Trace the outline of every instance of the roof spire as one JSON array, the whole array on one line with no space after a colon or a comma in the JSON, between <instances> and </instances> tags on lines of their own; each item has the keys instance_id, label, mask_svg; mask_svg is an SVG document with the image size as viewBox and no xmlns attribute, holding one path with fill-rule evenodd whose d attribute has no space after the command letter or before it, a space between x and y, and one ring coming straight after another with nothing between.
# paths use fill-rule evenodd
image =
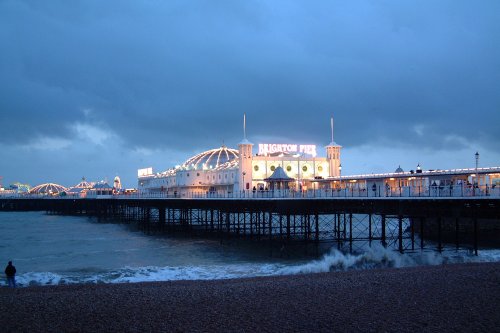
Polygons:
<instances>
[{"instance_id":1,"label":"roof spire","mask_svg":"<svg viewBox=\"0 0 500 333\"><path fill-rule=\"evenodd\" d=\"M244 113L243 118L243 134L244 136L243 140L237 145L253 145L252 143L247 140L246 133L246 113Z\"/></svg>"},{"instance_id":2,"label":"roof spire","mask_svg":"<svg viewBox=\"0 0 500 333\"><path fill-rule=\"evenodd\" d=\"M244 140L246 140L246 113L244 113L243 126L244 136Z\"/></svg>"},{"instance_id":3,"label":"roof spire","mask_svg":"<svg viewBox=\"0 0 500 333\"><path fill-rule=\"evenodd\" d=\"M333 125L333 115L331 118L331 140L332 144L334 142L334 138Z\"/></svg>"}]
</instances>

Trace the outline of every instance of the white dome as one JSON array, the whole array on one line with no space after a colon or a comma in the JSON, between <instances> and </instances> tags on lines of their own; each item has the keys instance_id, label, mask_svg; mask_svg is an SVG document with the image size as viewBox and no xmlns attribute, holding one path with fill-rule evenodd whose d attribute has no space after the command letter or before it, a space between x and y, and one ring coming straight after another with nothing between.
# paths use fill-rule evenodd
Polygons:
<instances>
[{"instance_id":1,"label":"white dome","mask_svg":"<svg viewBox=\"0 0 500 333\"><path fill-rule=\"evenodd\" d=\"M55 195L68 190L64 187L60 185L52 183L47 183L39 185L31 189L29 193L38 194L48 194Z\"/></svg>"},{"instance_id":2,"label":"white dome","mask_svg":"<svg viewBox=\"0 0 500 333\"><path fill-rule=\"evenodd\" d=\"M206 151L192 157L185 162L181 167L189 169L214 169L226 163L231 162L235 160L237 161L239 157L239 153L238 150L232 149L223 146L219 148Z\"/></svg>"}]
</instances>

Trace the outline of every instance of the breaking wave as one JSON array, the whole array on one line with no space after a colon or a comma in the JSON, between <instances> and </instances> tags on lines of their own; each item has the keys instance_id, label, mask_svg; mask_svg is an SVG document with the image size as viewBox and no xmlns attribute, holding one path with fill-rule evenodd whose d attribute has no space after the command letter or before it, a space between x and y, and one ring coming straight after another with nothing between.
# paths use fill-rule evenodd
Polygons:
<instances>
[{"instance_id":1,"label":"breaking wave","mask_svg":"<svg viewBox=\"0 0 500 333\"><path fill-rule=\"evenodd\" d=\"M168 267L149 266L145 267L125 267L121 269L104 272L95 272L90 269L77 272L54 273L48 272L30 272L19 275L16 279L19 286L72 284L79 283L127 283L180 280L210 280L264 276L301 274L353 270L361 270L379 268L391 268L473 262L500 262L500 250L483 250L478 257L469 252L439 253L434 252L400 253L383 247L379 245L375 245L358 254L343 253L333 248L320 259L302 263L254 263L219 265ZM1 283L6 286L5 281Z\"/></svg>"}]
</instances>

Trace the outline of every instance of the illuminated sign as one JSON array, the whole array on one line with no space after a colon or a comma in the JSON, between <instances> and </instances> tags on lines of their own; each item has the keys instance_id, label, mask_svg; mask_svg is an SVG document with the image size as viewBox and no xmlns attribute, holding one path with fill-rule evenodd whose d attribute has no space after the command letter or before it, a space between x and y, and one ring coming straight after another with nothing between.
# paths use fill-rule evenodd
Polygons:
<instances>
[{"instance_id":1,"label":"illuminated sign","mask_svg":"<svg viewBox=\"0 0 500 333\"><path fill-rule=\"evenodd\" d=\"M316 145L308 145L286 144L259 144L259 155L267 155L275 153L302 153L311 155L314 157L317 155L316 150Z\"/></svg>"},{"instance_id":2,"label":"illuminated sign","mask_svg":"<svg viewBox=\"0 0 500 333\"><path fill-rule=\"evenodd\" d=\"M153 174L152 169L152 167L148 167L150 168L138 169L138 177L142 177L146 176L151 175Z\"/></svg>"}]
</instances>

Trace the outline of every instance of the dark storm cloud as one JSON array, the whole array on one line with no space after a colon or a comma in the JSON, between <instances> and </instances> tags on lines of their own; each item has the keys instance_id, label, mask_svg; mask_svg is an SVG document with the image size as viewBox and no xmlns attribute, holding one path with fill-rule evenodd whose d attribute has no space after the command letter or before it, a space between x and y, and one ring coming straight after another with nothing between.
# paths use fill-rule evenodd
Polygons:
<instances>
[{"instance_id":1,"label":"dark storm cloud","mask_svg":"<svg viewBox=\"0 0 500 333\"><path fill-rule=\"evenodd\" d=\"M247 112L249 137L267 136L327 144L329 140L329 116L335 115L336 141L346 146L356 146L380 140L410 146L417 144L455 149L463 145L463 139L496 146L500 143L499 125L500 92L500 3L496 1L467 2L453 1L402 2L398 1L371 2L209 1L81 1L2 1L0 5L0 70L0 120L2 125L22 129L0 139L4 143L26 143L41 137L74 138L74 123L89 124L113 131L130 147L174 147L180 149L206 149L225 142L233 145L242 138L242 113Z\"/></svg>"}]
</instances>

